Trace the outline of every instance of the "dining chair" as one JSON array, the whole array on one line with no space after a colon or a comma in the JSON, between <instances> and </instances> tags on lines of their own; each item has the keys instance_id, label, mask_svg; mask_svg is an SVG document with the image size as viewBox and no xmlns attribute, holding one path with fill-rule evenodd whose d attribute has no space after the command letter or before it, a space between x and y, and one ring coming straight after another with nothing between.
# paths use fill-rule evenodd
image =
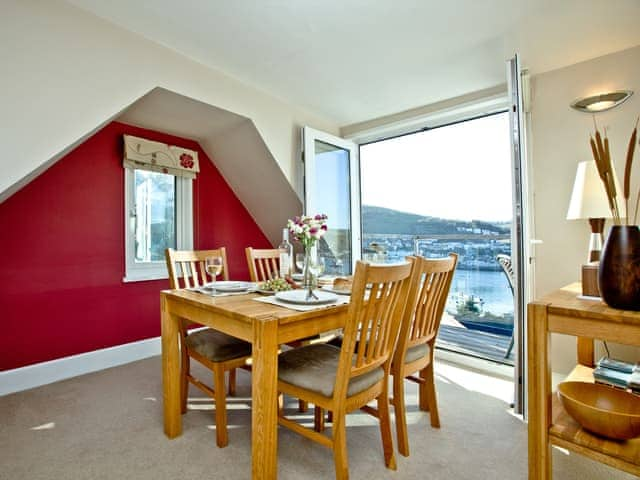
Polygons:
<instances>
[{"instance_id":1,"label":"dining chair","mask_svg":"<svg viewBox=\"0 0 640 480\"><path fill-rule=\"evenodd\" d=\"M391 402L394 406L399 454L409 456L409 451L404 390L404 378L419 384L419 408L430 413L431 427L440 428L434 373L434 355L435 343L457 261L457 254L451 253L447 258L429 259L419 256L413 257L413 269L407 301L407 306L402 319L398 341L391 366L391 374L393 378L393 395ZM419 371L419 377L414 376Z\"/></svg>"},{"instance_id":2,"label":"dining chair","mask_svg":"<svg viewBox=\"0 0 640 480\"><path fill-rule=\"evenodd\" d=\"M280 276L279 273L279 258L281 251L278 249L257 249L250 247L246 247L245 251L251 280L253 282L263 282ZM296 347L306 345L310 342L322 338L318 335L288 343L289 346ZM304 401L299 399L299 412L303 413L308 410L308 404Z\"/></svg>"},{"instance_id":3,"label":"dining chair","mask_svg":"<svg viewBox=\"0 0 640 480\"><path fill-rule=\"evenodd\" d=\"M387 468L396 469L396 465L391 432L388 393L388 383L393 351L397 338L408 291L412 266L411 262L393 265L374 265L358 261L356 266L351 297L344 332L343 342L340 348L325 343L309 345L284 352L278 357L278 392L309 401L322 409L333 411L333 422L330 436L305 427L284 416L283 410L279 408L278 423L333 450L336 479L348 479L348 465L346 437L346 414L359 408L379 419L384 457ZM368 332L367 341L358 341L359 332ZM377 399L377 408L366 405Z\"/></svg>"},{"instance_id":4,"label":"dining chair","mask_svg":"<svg viewBox=\"0 0 640 480\"><path fill-rule=\"evenodd\" d=\"M513 296L514 294L515 272L514 271L511 256L504 254L496 254L496 259L499 264L500 265L509 285L509 286ZM514 346L515 336L515 331L512 331L510 342L508 346L504 358L508 359Z\"/></svg>"},{"instance_id":5,"label":"dining chair","mask_svg":"<svg viewBox=\"0 0 640 480\"><path fill-rule=\"evenodd\" d=\"M211 328L207 328L191 333L187 333L187 325L181 324L180 332L182 364L181 371L181 411L186 414L188 384L191 383L213 399L215 403L216 441L218 447L225 447L228 443L225 384L225 372L229 371L228 391L229 395L234 395L236 386L236 368L246 367L251 354L251 344ZM211 279L205 269L206 258L219 256L223 261L222 277L225 281L229 279L225 247L212 250L188 251L180 251L169 248L165 253L171 289L202 287ZM191 375L190 362L191 358L213 371L213 388ZM179 282L182 277L182 286Z\"/></svg>"},{"instance_id":6,"label":"dining chair","mask_svg":"<svg viewBox=\"0 0 640 480\"><path fill-rule=\"evenodd\" d=\"M245 249L251 282L264 282L274 278L279 277L279 260L281 251L278 249L255 249L250 246Z\"/></svg>"}]
</instances>

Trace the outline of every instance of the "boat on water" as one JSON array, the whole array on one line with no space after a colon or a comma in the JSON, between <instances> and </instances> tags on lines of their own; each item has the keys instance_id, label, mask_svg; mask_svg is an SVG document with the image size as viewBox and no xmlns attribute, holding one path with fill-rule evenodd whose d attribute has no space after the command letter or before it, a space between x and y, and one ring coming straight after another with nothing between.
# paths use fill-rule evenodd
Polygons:
<instances>
[{"instance_id":1,"label":"boat on water","mask_svg":"<svg viewBox=\"0 0 640 480\"><path fill-rule=\"evenodd\" d=\"M513 325L501 323L486 321L471 320L467 318L458 317L456 320L469 330L475 330L502 336L511 337L513 330Z\"/></svg>"},{"instance_id":2,"label":"boat on water","mask_svg":"<svg viewBox=\"0 0 640 480\"><path fill-rule=\"evenodd\" d=\"M461 291L460 291L453 294L453 299L455 303L455 310L460 313L465 312L482 313L483 309L484 303L483 299L477 295L473 294L467 294Z\"/></svg>"},{"instance_id":3,"label":"boat on water","mask_svg":"<svg viewBox=\"0 0 640 480\"><path fill-rule=\"evenodd\" d=\"M511 336L513 329L513 323L505 318L506 321L499 321L500 317L484 312L484 302L482 298L474 294L470 295L460 291L455 293L452 298L456 311L451 313L457 321L466 328L470 330L475 330L502 336Z\"/></svg>"}]
</instances>

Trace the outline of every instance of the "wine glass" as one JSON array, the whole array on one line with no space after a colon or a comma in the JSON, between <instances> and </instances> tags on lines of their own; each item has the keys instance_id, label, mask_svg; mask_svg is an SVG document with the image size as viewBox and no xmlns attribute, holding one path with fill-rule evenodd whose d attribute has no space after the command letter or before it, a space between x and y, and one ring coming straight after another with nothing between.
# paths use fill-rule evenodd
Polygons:
<instances>
[{"instance_id":1,"label":"wine glass","mask_svg":"<svg viewBox=\"0 0 640 480\"><path fill-rule=\"evenodd\" d=\"M207 273L211 276L212 280L212 290L214 294L216 291L215 287L216 283L216 278L222 271L223 265L223 261L221 257L217 256L215 257L207 257L205 260L205 266Z\"/></svg>"}]
</instances>

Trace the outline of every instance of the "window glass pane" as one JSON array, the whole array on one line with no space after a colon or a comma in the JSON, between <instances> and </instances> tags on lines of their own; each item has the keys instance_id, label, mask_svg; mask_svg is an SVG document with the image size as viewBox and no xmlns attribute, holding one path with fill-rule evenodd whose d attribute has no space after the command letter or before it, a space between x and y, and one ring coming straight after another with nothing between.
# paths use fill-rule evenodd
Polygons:
<instances>
[{"instance_id":1,"label":"window glass pane","mask_svg":"<svg viewBox=\"0 0 640 480\"><path fill-rule=\"evenodd\" d=\"M429 257L442 257L454 251L459 257L438 339L438 346L507 363L513 362L512 338L514 313L513 291L497 257L511 254L512 193L510 144L508 116L506 112L365 145L360 150L361 172L363 257L376 261L396 262L413 253Z\"/></svg>"},{"instance_id":2,"label":"window glass pane","mask_svg":"<svg viewBox=\"0 0 640 480\"><path fill-rule=\"evenodd\" d=\"M350 192L350 164L349 151L315 139L315 173L317 198L315 200L315 211L308 214L324 213L328 215L328 230L320 244L320 254L325 257L325 273L341 275L349 273L351 266L351 215Z\"/></svg>"},{"instance_id":3,"label":"window glass pane","mask_svg":"<svg viewBox=\"0 0 640 480\"><path fill-rule=\"evenodd\" d=\"M164 250L169 247L176 248L176 201L175 176L142 170L135 170L135 186L134 190L135 202L135 262L141 262L164 261Z\"/></svg>"}]
</instances>

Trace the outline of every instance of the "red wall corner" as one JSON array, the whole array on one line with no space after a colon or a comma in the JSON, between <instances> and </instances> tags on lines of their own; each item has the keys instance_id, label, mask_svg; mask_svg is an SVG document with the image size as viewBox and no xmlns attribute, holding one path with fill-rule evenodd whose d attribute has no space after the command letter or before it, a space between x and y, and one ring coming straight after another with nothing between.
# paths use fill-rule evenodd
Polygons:
<instances>
[{"instance_id":1,"label":"red wall corner","mask_svg":"<svg viewBox=\"0 0 640 480\"><path fill-rule=\"evenodd\" d=\"M160 312L159 291L168 287L168 280L124 283L124 173L122 165L122 137L124 133L199 151L201 172L194 182L194 245L196 249L226 247L231 279L249 279L244 248L250 245L259 248L271 248L270 243L197 142L113 121L0 205L0 251L8 252L0 267L4 283L0 293L2 332L0 339L0 370L6 370L153 337L160 335Z\"/></svg>"}]
</instances>

